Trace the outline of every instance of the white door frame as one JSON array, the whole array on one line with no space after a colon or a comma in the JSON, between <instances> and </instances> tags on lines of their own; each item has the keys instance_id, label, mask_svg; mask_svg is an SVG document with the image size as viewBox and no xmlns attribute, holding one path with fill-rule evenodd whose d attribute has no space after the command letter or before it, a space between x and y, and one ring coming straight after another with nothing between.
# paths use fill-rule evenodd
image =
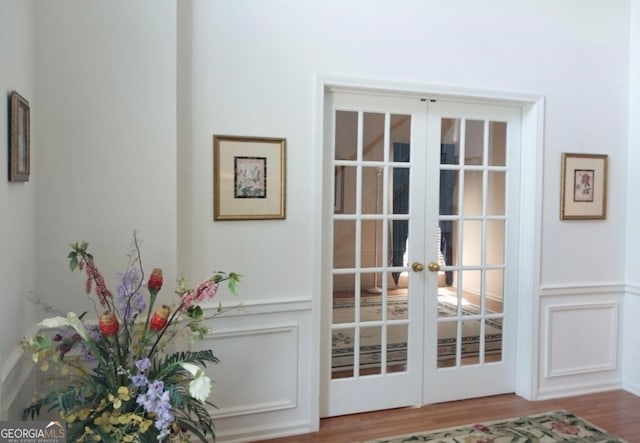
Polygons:
<instances>
[{"instance_id":1,"label":"white door frame","mask_svg":"<svg viewBox=\"0 0 640 443\"><path fill-rule=\"evenodd\" d=\"M327 390L327 378L320 375L329 371L330 360L320 358L330 351L330 340L322 334L322 322L329 314L330 305L322 295L326 292L322 271L330 261L328 248L322 246L326 224L323 208L332 206L331 193L326 191L331 185L324 177L326 170L331 170L331 159L324 144L328 139L324 125L325 111L325 94L330 91L360 92L381 95L409 96L472 103L495 104L515 106L522 108L522 142L521 163L528 166L521 169L519 251L517 275L519 283L517 314L516 394L528 400L536 400L538 395L539 330L539 307L540 265L542 205L544 96L489 90L466 89L409 83L388 82L319 75L316 79L314 127L314 173L312 177L312 195L317 195L311 218L313 233L312 255L314 259L312 310L312 340L319 352L312 353L311 372L310 418L313 429L318 430L320 414L328 408L322 394Z\"/></svg>"}]
</instances>

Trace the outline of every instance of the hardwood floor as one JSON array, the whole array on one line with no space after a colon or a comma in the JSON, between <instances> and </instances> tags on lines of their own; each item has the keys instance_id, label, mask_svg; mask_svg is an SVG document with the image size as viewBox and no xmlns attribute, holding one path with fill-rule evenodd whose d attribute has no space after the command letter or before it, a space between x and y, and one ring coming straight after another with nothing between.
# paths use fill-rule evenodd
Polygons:
<instances>
[{"instance_id":1,"label":"hardwood floor","mask_svg":"<svg viewBox=\"0 0 640 443\"><path fill-rule=\"evenodd\" d=\"M419 431L431 430L484 421L494 420L558 409L565 409L625 440L629 443L640 443L640 397L621 390L606 392L560 399L531 402L514 395L505 395L409 408L364 413L355 415L329 418L321 420L320 431L315 433L262 441L273 443L347 443L370 439L389 437Z\"/></svg>"}]
</instances>

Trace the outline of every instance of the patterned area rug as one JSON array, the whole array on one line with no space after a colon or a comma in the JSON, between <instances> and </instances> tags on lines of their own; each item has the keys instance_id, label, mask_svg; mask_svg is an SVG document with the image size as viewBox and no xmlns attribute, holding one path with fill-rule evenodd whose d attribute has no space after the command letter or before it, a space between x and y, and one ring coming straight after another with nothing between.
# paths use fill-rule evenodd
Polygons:
<instances>
[{"instance_id":1,"label":"patterned area rug","mask_svg":"<svg viewBox=\"0 0 640 443\"><path fill-rule=\"evenodd\" d=\"M353 329L346 329L334 329L332 336L332 372L353 370L354 344ZM381 348L380 328L363 328L360 337L360 368L376 368L380 366ZM438 360L440 365L447 366L450 361L455 363L456 356L457 336L456 322L438 324ZM387 337L387 365L405 365L407 347L406 328L392 328ZM480 348L480 323L476 320L462 321L462 331L461 358L477 356ZM501 319L493 319L486 322L484 333L485 347L485 357L501 356L502 340L502 326ZM354 302L352 298L334 299L333 324L354 322ZM363 322L381 319L380 296L362 297L360 315ZM392 319L407 319L407 302L406 295L388 296L387 318ZM438 304L441 318L457 315L457 306L446 297L440 296ZM478 307L467 303L461 307L464 315L478 315Z\"/></svg>"},{"instance_id":2,"label":"patterned area rug","mask_svg":"<svg viewBox=\"0 0 640 443\"><path fill-rule=\"evenodd\" d=\"M367 443L435 442L440 443L548 443L563 442L586 443L627 443L583 419L579 418L567 411L560 410L524 417L520 417L484 423L471 424L466 426L418 433L378 440L371 440Z\"/></svg>"}]
</instances>

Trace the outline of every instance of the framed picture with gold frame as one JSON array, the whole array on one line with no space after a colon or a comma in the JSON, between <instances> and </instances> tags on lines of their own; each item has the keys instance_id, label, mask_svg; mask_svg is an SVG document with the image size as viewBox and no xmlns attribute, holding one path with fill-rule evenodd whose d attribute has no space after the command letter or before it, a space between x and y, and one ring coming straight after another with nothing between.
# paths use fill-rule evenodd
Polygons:
<instances>
[{"instance_id":1,"label":"framed picture with gold frame","mask_svg":"<svg viewBox=\"0 0 640 443\"><path fill-rule=\"evenodd\" d=\"M607 205L607 178L608 156L596 154L562 153L561 203L560 216L561 220L583 220L606 219Z\"/></svg>"},{"instance_id":2,"label":"framed picture with gold frame","mask_svg":"<svg viewBox=\"0 0 640 443\"><path fill-rule=\"evenodd\" d=\"M286 186L286 142L285 138L253 137L214 135L214 220L239 220L284 219L286 214L285 190Z\"/></svg>"},{"instance_id":3,"label":"framed picture with gold frame","mask_svg":"<svg viewBox=\"0 0 640 443\"><path fill-rule=\"evenodd\" d=\"M30 172L30 110L28 101L15 91L11 91L9 99L10 116L9 174L9 181L14 182L23 182L29 180Z\"/></svg>"}]
</instances>

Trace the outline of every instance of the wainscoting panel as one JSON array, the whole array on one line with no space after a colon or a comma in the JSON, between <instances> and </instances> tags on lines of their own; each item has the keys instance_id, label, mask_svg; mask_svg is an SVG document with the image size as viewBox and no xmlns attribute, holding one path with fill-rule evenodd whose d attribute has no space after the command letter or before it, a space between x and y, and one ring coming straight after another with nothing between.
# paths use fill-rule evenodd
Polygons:
<instances>
[{"instance_id":1,"label":"wainscoting panel","mask_svg":"<svg viewBox=\"0 0 640 443\"><path fill-rule=\"evenodd\" d=\"M621 359L621 332L620 309L624 296L624 285L608 285L602 286L547 288L542 290L541 297L541 333L540 350L539 399L560 397L620 388L622 380Z\"/></svg>"},{"instance_id":2,"label":"wainscoting panel","mask_svg":"<svg viewBox=\"0 0 640 443\"><path fill-rule=\"evenodd\" d=\"M547 327L546 331L548 343L545 373L546 377L555 377L610 370L615 370L617 362L617 335L618 321L617 317L618 307L617 303L601 304L600 303L578 305L555 305L547 307ZM573 352L566 352L569 348Z\"/></svg>"},{"instance_id":3,"label":"wainscoting panel","mask_svg":"<svg viewBox=\"0 0 640 443\"><path fill-rule=\"evenodd\" d=\"M8 355L3 355L0 377L0 420L17 420L21 419L23 408L31 402L33 390L36 384L35 379L37 374L35 370L35 366L30 359L30 356L26 355L20 346L16 346Z\"/></svg>"},{"instance_id":4,"label":"wainscoting panel","mask_svg":"<svg viewBox=\"0 0 640 443\"><path fill-rule=\"evenodd\" d=\"M307 432L311 431L309 374L312 354L308 344L311 340L311 310L309 301L284 301L280 303L274 301L255 303L230 312L214 319L211 324L212 330L203 341L194 344L193 349L212 349L215 355L221 360L220 364L208 367L207 372L214 382L211 400L218 407L210 409L215 422L217 442L241 442Z\"/></svg>"},{"instance_id":5,"label":"wainscoting panel","mask_svg":"<svg viewBox=\"0 0 640 443\"><path fill-rule=\"evenodd\" d=\"M257 300L243 303L241 308L234 309L211 320L212 331L203 340L192 345L192 349L211 349L222 362L207 367L207 373L214 381L212 394L209 399L218 408L209 408L215 423L217 443L238 443L310 432L318 427L314 405L319 401L310 394L314 391L310 374L314 372L311 364L314 350L308 345L312 342L311 319L311 300L307 298L291 298L279 300ZM20 420L24 406L28 405L42 375L19 346L7 354L3 354L0 383L0 420ZM214 313L217 307L204 308L209 316ZM25 335L32 336L37 331L35 327ZM42 417L49 418L45 412Z\"/></svg>"},{"instance_id":6,"label":"wainscoting panel","mask_svg":"<svg viewBox=\"0 0 640 443\"><path fill-rule=\"evenodd\" d=\"M229 377L221 377L221 381L233 378L233 386L224 382L216 386L216 401L219 405L217 410L212 411L216 419L244 415L263 413L293 408L297 407L297 392L298 380L297 367L299 326L295 323L245 329L227 330L213 332L197 346L205 348L210 346L224 363L221 368L214 368L214 372L218 372ZM258 380L269 381L269 383L253 383Z\"/></svg>"}]
</instances>

